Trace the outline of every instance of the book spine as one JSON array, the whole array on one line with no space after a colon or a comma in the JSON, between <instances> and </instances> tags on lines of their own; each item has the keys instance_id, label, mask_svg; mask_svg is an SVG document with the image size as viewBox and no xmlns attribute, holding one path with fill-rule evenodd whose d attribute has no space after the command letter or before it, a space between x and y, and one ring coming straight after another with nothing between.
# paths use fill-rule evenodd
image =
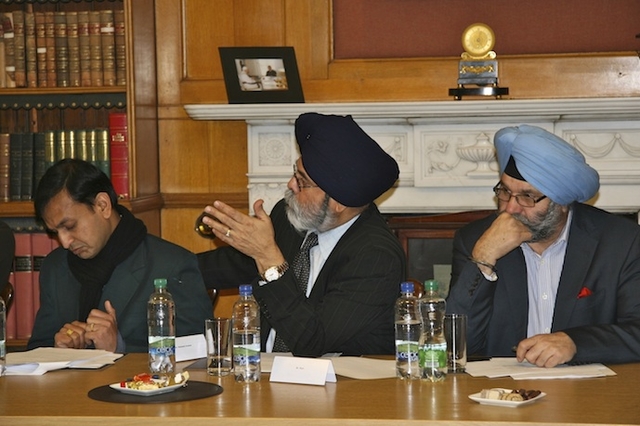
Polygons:
<instances>
[{"instance_id":1,"label":"book spine","mask_svg":"<svg viewBox=\"0 0 640 426\"><path fill-rule=\"evenodd\" d=\"M78 26L79 54L80 66L81 86L85 87L87 86L91 86L91 51L89 35L89 11L78 11Z\"/></svg>"},{"instance_id":2,"label":"book spine","mask_svg":"<svg viewBox=\"0 0 640 426\"><path fill-rule=\"evenodd\" d=\"M87 130L86 135L88 147L88 161L95 166L102 170L98 161L97 135L97 131L95 129Z\"/></svg>"},{"instance_id":3,"label":"book spine","mask_svg":"<svg viewBox=\"0 0 640 426\"><path fill-rule=\"evenodd\" d=\"M109 177L111 176L110 166L109 131L108 129L96 129L96 140L97 162L97 167L101 170Z\"/></svg>"},{"instance_id":4,"label":"book spine","mask_svg":"<svg viewBox=\"0 0 640 426\"><path fill-rule=\"evenodd\" d=\"M44 232L33 232L31 235L31 242L33 261L33 273L32 277L33 297L33 305L34 319L40 306L40 290L39 279L41 266L44 259L52 250L51 238Z\"/></svg>"},{"instance_id":5,"label":"book spine","mask_svg":"<svg viewBox=\"0 0 640 426\"><path fill-rule=\"evenodd\" d=\"M5 52L4 33L4 29L2 24L2 20L0 17L0 88L6 88L6 84L7 84L6 80L5 65Z\"/></svg>"},{"instance_id":6,"label":"book spine","mask_svg":"<svg viewBox=\"0 0 640 426\"><path fill-rule=\"evenodd\" d=\"M47 87L57 87L56 50L54 12L48 11L44 12L43 11L45 23L45 34L46 56L46 63Z\"/></svg>"},{"instance_id":7,"label":"book spine","mask_svg":"<svg viewBox=\"0 0 640 426\"><path fill-rule=\"evenodd\" d=\"M11 340L16 339L17 333L17 315L15 307L15 300L14 300L12 309L9 310L7 314L6 331L6 339ZM13 270L9 276L9 282L13 286L15 294L15 276Z\"/></svg>"},{"instance_id":8,"label":"book spine","mask_svg":"<svg viewBox=\"0 0 640 426\"><path fill-rule=\"evenodd\" d=\"M10 133L10 169L9 173L10 177L10 197L11 201L20 201L21 199L22 164L22 134L18 133Z\"/></svg>"},{"instance_id":9,"label":"book spine","mask_svg":"<svg viewBox=\"0 0 640 426\"><path fill-rule=\"evenodd\" d=\"M115 50L116 72L116 85L121 86L126 86L126 33L125 31L126 27L125 23L124 10L114 10L114 32Z\"/></svg>"},{"instance_id":10,"label":"book spine","mask_svg":"<svg viewBox=\"0 0 640 426\"><path fill-rule=\"evenodd\" d=\"M90 52L90 64L91 86L103 86L103 76L102 51L100 27L100 11L89 11L89 28Z\"/></svg>"},{"instance_id":11,"label":"book spine","mask_svg":"<svg viewBox=\"0 0 640 426\"><path fill-rule=\"evenodd\" d=\"M10 201L10 189L9 185L10 175L10 133L0 133L0 201L5 202Z\"/></svg>"},{"instance_id":12,"label":"book spine","mask_svg":"<svg viewBox=\"0 0 640 426\"><path fill-rule=\"evenodd\" d=\"M22 171L21 190L20 194L23 201L27 201L32 199L33 191L33 175L34 153L34 140L33 133L22 133Z\"/></svg>"},{"instance_id":13,"label":"book spine","mask_svg":"<svg viewBox=\"0 0 640 426\"><path fill-rule=\"evenodd\" d=\"M67 12L66 16L67 20L67 38L69 62L69 83L70 87L79 87L81 83L80 58L78 24L78 12Z\"/></svg>"},{"instance_id":14,"label":"book spine","mask_svg":"<svg viewBox=\"0 0 640 426\"><path fill-rule=\"evenodd\" d=\"M56 148L55 154L55 158L57 162L65 158L71 158L67 154L66 150L67 146L67 142L66 141L67 137L67 133L63 130L56 130L55 150Z\"/></svg>"},{"instance_id":15,"label":"book spine","mask_svg":"<svg viewBox=\"0 0 640 426\"><path fill-rule=\"evenodd\" d=\"M75 152L76 158L86 161L90 161L89 148L87 136L87 131L82 129L78 129L80 130L75 130Z\"/></svg>"},{"instance_id":16,"label":"book spine","mask_svg":"<svg viewBox=\"0 0 640 426\"><path fill-rule=\"evenodd\" d=\"M44 165L45 171L50 167L56 162L56 135L55 131L52 130L44 132L44 144L45 144L44 148L45 166Z\"/></svg>"},{"instance_id":17,"label":"book spine","mask_svg":"<svg viewBox=\"0 0 640 426\"><path fill-rule=\"evenodd\" d=\"M67 33L66 12L54 12L55 43L56 51L56 61L57 83L57 87L70 87L69 66L69 55Z\"/></svg>"},{"instance_id":18,"label":"book spine","mask_svg":"<svg viewBox=\"0 0 640 426\"><path fill-rule=\"evenodd\" d=\"M47 57L46 55L47 51L46 40L45 17L43 12L34 12L35 28L36 56L36 61L37 83L38 87L47 87Z\"/></svg>"},{"instance_id":19,"label":"book spine","mask_svg":"<svg viewBox=\"0 0 640 426\"><path fill-rule=\"evenodd\" d=\"M27 87L26 74L26 56L25 33L25 13L21 10L15 10L12 12L13 18L14 40L15 70L15 83L16 87Z\"/></svg>"},{"instance_id":20,"label":"book spine","mask_svg":"<svg viewBox=\"0 0 640 426\"><path fill-rule=\"evenodd\" d=\"M0 15L0 19L2 20L3 32L3 37L5 52L5 67L3 71L5 75L6 88L16 88L15 75L15 42L12 13L8 12Z\"/></svg>"},{"instance_id":21,"label":"book spine","mask_svg":"<svg viewBox=\"0 0 640 426\"><path fill-rule=\"evenodd\" d=\"M70 158L74 159L77 158L76 147L76 135L75 130L64 130L65 136L64 142L66 158Z\"/></svg>"},{"instance_id":22,"label":"book spine","mask_svg":"<svg viewBox=\"0 0 640 426\"><path fill-rule=\"evenodd\" d=\"M129 143L128 138L127 113L110 113L109 118L110 148L110 166L111 178L114 188L120 199L130 199L129 188Z\"/></svg>"},{"instance_id":23,"label":"book spine","mask_svg":"<svg viewBox=\"0 0 640 426\"><path fill-rule=\"evenodd\" d=\"M37 64L36 32L35 29L35 16L33 12L25 12L24 16L25 18L25 47L26 73L27 87L33 88L38 87Z\"/></svg>"},{"instance_id":24,"label":"book spine","mask_svg":"<svg viewBox=\"0 0 640 426\"><path fill-rule=\"evenodd\" d=\"M115 50L114 27L114 17L113 10L101 10L100 13L101 28L100 26L102 54L103 82L103 86L114 86L116 83L116 65Z\"/></svg>"},{"instance_id":25,"label":"book spine","mask_svg":"<svg viewBox=\"0 0 640 426\"><path fill-rule=\"evenodd\" d=\"M45 133L41 132L33 134L33 181L32 194L35 194L39 183L46 170L46 144Z\"/></svg>"},{"instance_id":26,"label":"book spine","mask_svg":"<svg viewBox=\"0 0 640 426\"><path fill-rule=\"evenodd\" d=\"M15 284L14 305L17 312L17 339L28 339L31 335L34 321L33 304L33 280L32 276L33 268L31 246L31 237L29 233L25 232L14 232L15 242L14 273Z\"/></svg>"}]
</instances>

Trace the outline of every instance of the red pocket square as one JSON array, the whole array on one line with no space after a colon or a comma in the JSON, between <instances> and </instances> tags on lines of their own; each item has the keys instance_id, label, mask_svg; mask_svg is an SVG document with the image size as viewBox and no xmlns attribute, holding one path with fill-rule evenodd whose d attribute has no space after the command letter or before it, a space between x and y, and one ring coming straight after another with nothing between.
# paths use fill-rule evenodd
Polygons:
<instances>
[{"instance_id":1,"label":"red pocket square","mask_svg":"<svg viewBox=\"0 0 640 426\"><path fill-rule=\"evenodd\" d=\"M587 287L583 287L580 291L577 297L579 299L592 295L592 291L588 288Z\"/></svg>"}]
</instances>

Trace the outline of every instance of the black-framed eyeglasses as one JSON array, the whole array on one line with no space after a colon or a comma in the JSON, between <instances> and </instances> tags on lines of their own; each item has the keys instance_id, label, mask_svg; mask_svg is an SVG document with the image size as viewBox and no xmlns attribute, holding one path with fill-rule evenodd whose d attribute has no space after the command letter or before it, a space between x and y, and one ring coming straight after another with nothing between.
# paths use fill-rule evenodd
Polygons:
<instances>
[{"instance_id":1,"label":"black-framed eyeglasses","mask_svg":"<svg viewBox=\"0 0 640 426\"><path fill-rule=\"evenodd\" d=\"M536 203L548 197L543 195L537 198L530 194L513 194L507 189L502 186L500 182L493 187L493 191L498 199L504 202L509 202L513 196L519 205L523 207L534 207Z\"/></svg>"},{"instance_id":2,"label":"black-framed eyeglasses","mask_svg":"<svg viewBox=\"0 0 640 426\"><path fill-rule=\"evenodd\" d=\"M293 164L293 177L296 181L297 187L301 190L305 188L315 188L319 186L306 183L305 179L301 177L298 176L298 173L296 164Z\"/></svg>"}]
</instances>

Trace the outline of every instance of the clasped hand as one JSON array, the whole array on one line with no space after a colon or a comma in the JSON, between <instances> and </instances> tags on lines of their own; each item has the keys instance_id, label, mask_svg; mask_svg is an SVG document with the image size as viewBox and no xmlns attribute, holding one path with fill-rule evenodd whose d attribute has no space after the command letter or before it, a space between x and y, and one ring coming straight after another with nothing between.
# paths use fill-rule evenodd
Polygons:
<instances>
[{"instance_id":1,"label":"clasped hand","mask_svg":"<svg viewBox=\"0 0 640 426\"><path fill-rule=\"evenodd\" d=\"M517 345L516 355L518 362L526 361L539 367L553 367L570 361L575 355L577 351L576 345L570 337L564 332L556 332L549 334L539 334L523 340Z\"/></svg>"},{"instance_id":2,"label":"clasped hand","mask_svg":"<svg viewBox=\"0 0 640 426\"><path fill-rule=\"evenodd\" d=\"M91 310L86 322L76 321L64 325L54 337L54 347L83 349L91 345L98 349L102 349L112 352L116 352L118 328L117 330L116 312L110 302L106 300L105 305L106 312L98 309Z\"/></svg>"}]
</instances>

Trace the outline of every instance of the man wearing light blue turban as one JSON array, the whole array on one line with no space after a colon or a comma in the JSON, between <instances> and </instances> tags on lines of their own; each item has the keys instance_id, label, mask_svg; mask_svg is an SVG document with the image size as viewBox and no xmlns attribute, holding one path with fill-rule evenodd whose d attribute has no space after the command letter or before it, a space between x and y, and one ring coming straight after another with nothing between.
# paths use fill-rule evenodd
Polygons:
<instances>
[{"instance_id":1,"label":"man wearing light blue turban","mask_svg":"<svg viewBox=\"0 0 640 426\"><path fill-rule=\"evenodd\" d=\"M500 170L500 180L494 188L498 203L497 213L468 225L455 234L451 291L448 299L447 312L468 314L468 350L470 354L494 356L513 356L539 366L550 367L565 363L594 362L619 363L640 361L640 225L583 203L594 197L599 189L599 174L586 163L584 156L574 147L559 137L539 127L522 125L498 130L494 139Z\"/></svg>"}]
</instances>

